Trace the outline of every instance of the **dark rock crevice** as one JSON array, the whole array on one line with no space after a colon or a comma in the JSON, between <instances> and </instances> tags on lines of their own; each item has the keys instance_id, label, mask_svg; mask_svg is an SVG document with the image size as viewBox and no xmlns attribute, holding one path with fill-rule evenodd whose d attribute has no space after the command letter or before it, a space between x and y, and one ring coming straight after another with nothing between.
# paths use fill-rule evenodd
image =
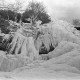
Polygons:
<instances>
[{"instance_id":1,"label":"dark rock crevice","mask_svg":"<svg viewBox=\"0 0 80 80\"><path fill-rule=\"evenodd\" d=\"M44 44L43 42L39 50L39 55L43 54L47 54L55 49L54 48L51 43L50 48L48 51Z\"/></svg>"}]
</instances>

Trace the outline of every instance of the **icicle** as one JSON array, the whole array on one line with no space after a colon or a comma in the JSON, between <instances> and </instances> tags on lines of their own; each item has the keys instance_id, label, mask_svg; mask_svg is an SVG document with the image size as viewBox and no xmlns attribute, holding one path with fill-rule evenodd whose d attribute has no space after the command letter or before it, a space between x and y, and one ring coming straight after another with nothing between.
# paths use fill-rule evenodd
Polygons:
<instances>
[{"instance_id":1,"label":"icicle","mask_svg":"<svg viewBox=\"0 0 80 80\"><path fill-rule=\"evenodd\" d=\"M27 56L28 53L27 48L27 38L25 38L21 47L21 55L23 56Z\"/></svg>"}]
</instances>

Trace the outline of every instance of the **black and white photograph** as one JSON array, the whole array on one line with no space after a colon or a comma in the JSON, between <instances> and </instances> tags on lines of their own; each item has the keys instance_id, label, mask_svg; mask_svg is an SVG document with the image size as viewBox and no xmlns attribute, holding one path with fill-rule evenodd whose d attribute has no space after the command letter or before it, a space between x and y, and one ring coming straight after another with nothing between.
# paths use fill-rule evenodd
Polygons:
<instances>
[{"instance_id":1,"label":"black and white photograph","mask_svg":"<svg viewBox=\"0 0 80 80\"><path fill-rule=\"evenodd\" d=\"M80 0L0 0L0 80L80 80Z\"/></svg>"}]
</instances>

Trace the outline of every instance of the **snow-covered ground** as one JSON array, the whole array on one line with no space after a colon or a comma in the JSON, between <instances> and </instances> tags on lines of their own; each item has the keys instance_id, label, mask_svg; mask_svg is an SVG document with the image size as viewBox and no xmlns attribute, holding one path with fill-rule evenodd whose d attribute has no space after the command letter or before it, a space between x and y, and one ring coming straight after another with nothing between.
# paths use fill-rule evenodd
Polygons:
<instances>
[{"instance_id":1,"label":"snow-covered ground","mask_svg":"<svg viewBox=\"0 0 80 80\"><path fill-rule=\"evenodd\" d=\"M37 67L35 63L35 67L34 65L30 65L22 68L20 68L12 72L8 73L0 73L0 79L2 80L6 80L4 79L9 80L27 80L25 79L32 80L76 80L74 79L79 80L80 78L80 74L79 70L78 70L75 68L68 65L62 64L64 65L60 64L54 64L50 65L48 64L47 66L41 65L40 66L37 62ZM58 70L61 69L61 71Z\"/></svg>"}]
</instances>

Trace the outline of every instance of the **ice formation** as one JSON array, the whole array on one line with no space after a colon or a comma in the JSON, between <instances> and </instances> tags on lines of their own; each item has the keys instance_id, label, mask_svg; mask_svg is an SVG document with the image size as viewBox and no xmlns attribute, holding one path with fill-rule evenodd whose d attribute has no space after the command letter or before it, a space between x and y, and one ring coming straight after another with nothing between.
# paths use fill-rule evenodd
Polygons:
<instances>
[{"instance_id":1,"label":"ice formation","mask_svg":"<svg viewBox=\"0 0 80 80\"><path fill-rule=\"evenodd\" d=\"M26 56L32 59L32 61L35 57L36 59L39 54L37 53L39 53L35 48L34 42L34 38L32 37L26 37L22 35L22 34L17 32L16 34L15 32L15 35L10 45L11 48L10 49L9 54L13 54L17 55L20 54L22 56Z\"/></svg>"},{"instance_id":2,"label":"ice formation","mask_svg":"<svg viewBox=\"0 0 80 80\"><path fill-rule=\"evenodd\" d=\"M5 55L6 53L7 52L0 51L0 71L8 72L12 72L16 77L16 75L20 77L32 76L36 76L36 75L40 77L40 76L42 77L47 75L47 77L55 77L55 73L57 75L67 75L72 76L73 74L75 75L79 75L80 77L80 40L79 36L78 36L74 33L74 29L69 23L62 21L56 21L56 22L45 25L47 26L42 25L42 30L43 34L40 34L36 39L32 36L27 36L23 35L21 30L15 33L14 37L11 43L10 44L10 49L9 54ZM43 54L39 55L39 51L41 50L42 44L47 53L48 54L41 53Z\"/></svg>"},{"instance_id":3,"label":"ice formation","mask_svg":"<svg viewBox=\"0 0 80 80\"><path fill-rule=\"evenodd\" d=\"M35 44L35 45L37 49L37 50L41 50L40 49L43 43L45 48L46 48L47 52L48 53L51 49L49 48L53 47L53 51L55 47L57 47L60 42L65 41L74 43L77 44L75 45L80 44L80 38L73 33L74 29L75 28L71 27L73 26L68 23L64 21L57 21L53 23L47 25L46 27L42 26L43 30L43 35L39 35L39 36L36 41Z\"/></svg>"}]
</instances>

